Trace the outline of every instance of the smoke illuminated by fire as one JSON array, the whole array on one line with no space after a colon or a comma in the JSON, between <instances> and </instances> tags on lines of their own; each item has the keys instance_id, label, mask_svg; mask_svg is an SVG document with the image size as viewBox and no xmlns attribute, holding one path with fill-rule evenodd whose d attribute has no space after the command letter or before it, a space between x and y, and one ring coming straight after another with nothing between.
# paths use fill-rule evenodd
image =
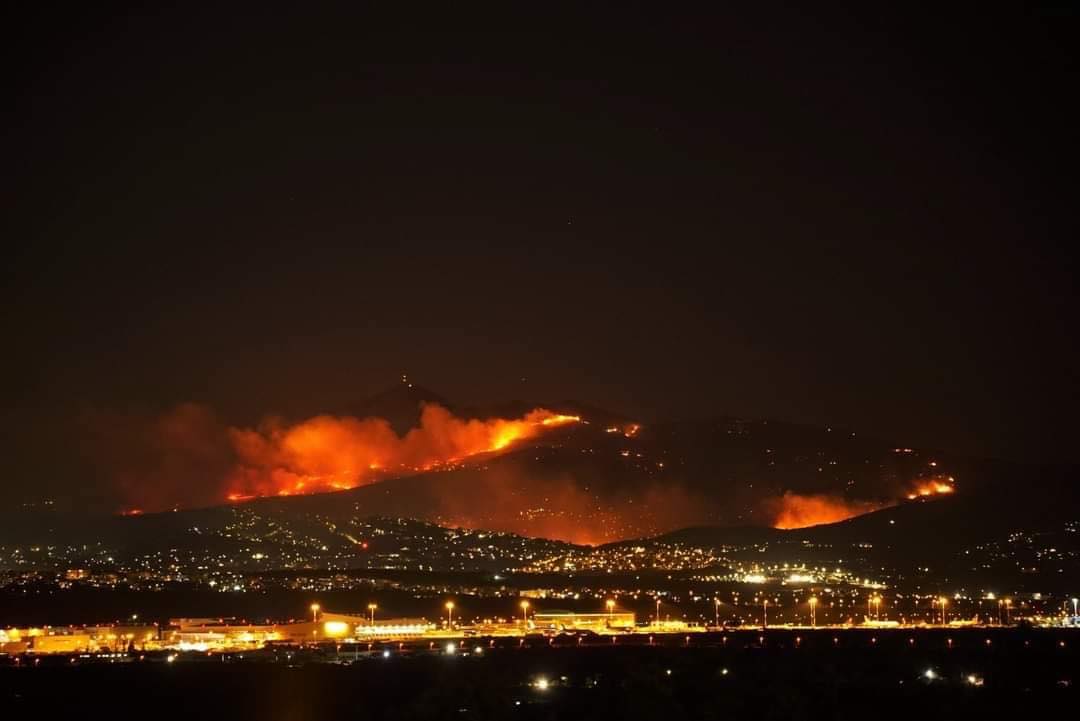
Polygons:
<instances>
[{"instance_id":1,"label":"smoke illuminated by fire","mask_svg":"<svg viewBox=\"0 0 1080 721\"><path fill-rule=\"evenodd\" d=\"M775 501L776 514L772 527L788 530L842 521L856 516L897 505L897 500L875 501L851 500L836 496L826 495L801 495L788 492ZM919 481L913 490L904 495L909 500L929 499L937 496L955 493L955 479L949 476Z\"/></svg>"},{"instance_id":2,"label":"smoke illuminated by fire","mask_svg":"<svg viewBox=\"0 0 1080 721\"><path fill-rule=\"evenodd\" d=\"M258 429L230 429L229 434L238 462L228 481L228 499L238 501L257 496L298 494L350 489L394 474L425 471L447 466L475 455L503 450L515 442L535 437L544 430L579 422L580 418L538 408L520 419L460 419L441 406L429 404L423 407L419 425L400 438L385 419L318 416L291 426L270 420Z\"/></svg>"},{"instance_id":3,"label":"smoke illuminated by fire","mask_svg":"<svg viewBox=\"0 0 1080 721\"><path fill-rule=\"evenodd\" d=\"M347 489L390 478L432 470L448 470L462 466L468 459L513 448L515 444L581 421L578 417L539 408L519 418L461 419L439 405L423 405L416 427L399 436L387 419L320 415L293 424L270 417L254 428L229 426L206 406L186 402L155 417L104 411L86 416L85 448L97 467L107 473L122 502L120 512L127 515L217 504L224 500L239 502L262 496L305 494Z\"/></svg>"},{"instance_id":4,"label":"smoke illuminated by fire","mask_svg":"<svg viewBox=\"0 0 1080 721\"><path fill-rule=\"evenodd\" d=\"M228 425L206 406L185 403L155 417L103 412L88 419L88 441L102 470L109 472L125 515L246 501L261 497L321 493L398 479L375 492L358 493L350 502L355 513L415 518L444 524L593 543L654 535L690 525L766 523L782 530L834 523L901 503L938 500L956 492L956 483L931 461L926 467L891 471L889 476L859 484L860 496L810 492L796 476L780 498L747 483L739 494L718 494L701 485L701 469L666 460L680 457L638 424L608 421L593 427L578 417L540 408L517 418L462 419L436 403L423 405L410 430L398 432L387 418L317 415L294 423L270 416L254 428ZM490 457L568 425L581 428L538 444L528 453L509 453L495 461Z\"/></svg>"},{"instance_id":5,"label":"smoke illuminated by fire","mask_svg":"<svg viewBox=\"0 0 1080 721\"><path fill-rule=\"evenodd\" d=\"M778 507L773 526L779 529L795 529L836 522L874 511L894 504L869 501L854 501L835 496L825 495L800 495L788 492L777 500Z\"/></svg>"}]
</instances>

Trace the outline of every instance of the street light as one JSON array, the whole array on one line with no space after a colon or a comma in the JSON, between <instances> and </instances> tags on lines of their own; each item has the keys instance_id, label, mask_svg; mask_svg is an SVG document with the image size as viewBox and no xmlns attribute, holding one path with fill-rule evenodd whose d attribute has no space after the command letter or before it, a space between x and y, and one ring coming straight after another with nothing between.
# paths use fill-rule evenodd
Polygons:
<instances>
[{"instance_id":1,"label":"street light","mask_svg":"<svg viewBox=\"0 0 1080 721\"><path fill-rule=\"evenodd\" d=\"M313 616L313 641L317 639L317 619L320 608L320 606L318 603L314 603L310 606Z\"/></svg>"},{"instance_id":2,"label":"street light","mask_svg":"<svg viewBox=\"0 0 1080 721\"><path fill-rule=\"evenodd\" d=\"M880 620L880 606L882 598L876 595L873 597L873 601L875 609L875 620Z\"/></svg>"},{"instance_id":3,"label":"street light","mask_svg":"<svg viewBox=\"0 0 1080 721\"><path fill-rule=\"evenodd\" d=\"M719 618L720 601L719 598L714 598L715 618L715 624L718 629L720 627Z\"/></svg>"},{"instance_id":4,"label":"street light","mask_svg":"<svg viewBox=\"0 0 1080 721\"><path fill-rule=\"evenodd\" d=\"M944 597L940 597L939 602L941 607L942 617L942 624L943 626L947 625L946 607L948 603L948 599Z\"/></svg>"},{"instance_id":5,"label":"street light","mask_svg":"<svg viewBox=\"0 0 1080 721\"><path fill-rule=\"evenodd\" d=\"M816 612L817 598L813 596L809 599L810 612L811 616L811 623L812 627L816 626Z\"/></svg>"},{"instance_id":6,"label":"street light","mask_svg":"<svg viewBox=\"0 0 1080 721\"><path fill-rule=\"evenodd\" d=\"M612 599L608 599L606 602L606 606L608 614L609 620L609 626L613 616L613 612L615 605L615 601Z\"/></svg>"},{"instance_id":7,"label":"street light","mask_svg":"<svg viewBox=\"0 0 1080 721\"><path fill-rule=\"evenodd\" d=\"M529 607L529 601L525 600L520 601L520 606L522 610L523 618L523 625L527 625L527 611Z\"/></svg>"},{"instance_id":8,"label":"street light","mask_svg":"<svg viewBox=\"0 0 1080 721\"><path fill-rule=\"evenodd\" d=\"M1080 601L1077 597L1073 597L1071 600L1073 605L1074 611L1073 615L1074 617L1078 615L1080 615L1077 610L1078 608L1078 601Z\"/></svg>"},{"instance_id":9,"label":"street light","mask_svg":"<svg viewBox=\"0 0 1080 721\"><path fill-rule=\"evenodd\" d=\"M655 622L658 627L660 623L660 607L661 601L658 595L655 600L656 606L656 611Z\"/></svg>"},{"instance_id":10,"label":"street light","mask_svg":"<svg viewBox=\"0 0 1080 721\"><path fill-rule=\"evenodd\" d=\"M370 625L373 627L375 623L375 617L374 619L375 610L377 609L377 605L374 603L369 603L367 607L370 613Z\"/></svg>"},{"instance_id":11,"label":"street light","mask_svg":"<svg viewBox=\"0 0 1080 721\"><path fill-rule=\"evenodd\" d=\"M763 603L763 629L767 629L767 616L768 600L764 598Z\"/></svg>"},{"instance_id":12,"label":"street light","mask_svg":"<svg viewBox=\"0 0 1080 721\"><path fill-rule=\"evenodd\" d=\"M454 606L454 601L446 601L445 607L448 612L448 628L452 628L452 617Z\"/></svg>"},{"instance_id":13,"label":"street light","mask_svg":"<svg viewBox=\"0 0 1080 721\"><path fill-rule=\"evenodd\" d=\"M1011 625L1010 611L1011 609L1011 599L1005 599L1004 602L1005 606L1006 620L1006 625Z\"/></svg>"}]
</instances>

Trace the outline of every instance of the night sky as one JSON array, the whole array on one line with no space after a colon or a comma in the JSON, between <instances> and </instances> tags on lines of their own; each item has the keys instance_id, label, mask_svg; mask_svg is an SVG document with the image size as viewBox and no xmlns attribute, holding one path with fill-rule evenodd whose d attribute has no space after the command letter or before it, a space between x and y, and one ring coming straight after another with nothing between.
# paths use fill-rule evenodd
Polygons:
<instances>
[{"instance_id":1,"label":"night sky","mask_svg":"<svg viewBox=\"0 0 1080 721\"><path fill-rule=\"evenodd\" d=\"M754 17L614 13L595 17L314 15L177 11L58 11L6 18L4 126L3 399L1 497L65 492L85 482L75 419L93 411L153 413L187 400L207 404L231 422L252 423L270 411L296 417L346 405L408 377L462 404L576 399L648 420L734 415L843 426L908 444L1021 460L1074 461L1078 388L1074 267L1065 258L1076 229L1076 11L1050 7L999 14L871 16L773 14Z\"/></svg>"}]
</instances>

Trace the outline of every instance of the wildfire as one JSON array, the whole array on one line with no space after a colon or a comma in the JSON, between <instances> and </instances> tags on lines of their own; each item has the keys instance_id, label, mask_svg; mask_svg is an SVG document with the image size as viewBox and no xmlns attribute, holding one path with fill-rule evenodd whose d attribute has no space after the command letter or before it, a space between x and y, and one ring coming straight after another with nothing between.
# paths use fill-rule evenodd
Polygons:
<instances>
[{"instance_id":1,"label":"wildfire","mask_svg":"<svg viewBox=\"0 0 1080 721\"><path fill-rule=\"evenodd\" d=\"M907 496L907 500L913 500L945 494L950 494L955 492L954 480L951 476L943 479L935 479L921 483L911 492Z\"/></svg>"},{"instance_id":2,"label":"wildfire","mask_svg":"<svg viewBox=\"0 0 1080 721\"><path fill-rule=\"evenodd\" d=\"M788 492L775 501L776 512L773 527L786 530L837 522L860 515L896 505L897 501L853 501L838 496L822 495L800 495ZM913 490L906 494L907 500L927 499L942 495L952 494L956 490L954 477L944 476L928 480L920 481Z\"/></svg>"},{"instance_id":3,"label":"wildfire","mask_svg":"<svg viewBox=\"0 0 1080 721\"><path fill-rule=\"evenodd\" d=\"M627 438L632 438L636 436L641 429L641 425L633 422L622 427L618 426L612 426L605 428L605 433L620 433Z\"/></svg>"},{"instance_id":4,"label":"wildfire","mask_svg":"<svg viewBox=\"0 0 1080 721\"><path fill-rule=\"evenodd\" d=\"M537 409L518 419L459 419L441 406L429 404L422 409L419 426L400 438L385 419L318 416L294 425L269 422L258 429L230 429L230 438L239 462L230 477L228 500L239 502L258 496L300 494L350 489L396 473L420 472L449 467L472 456L504 450L516 442L533 438L547 430L579 422L581 417Z\"/></svg>"},{"instance_id":5,"label":"wildfire","mask_svg":"<svg viewBox=\"0 0 1080 721\"><path fill-rule=\"evenodd\" d=\"M778 499L777 513L773 524L774 528L786 530L838 522L883 508L891 504L869 501L854 501L835 496L823 495L800 495L788 492Z\"/></svg>"}]
</instances>

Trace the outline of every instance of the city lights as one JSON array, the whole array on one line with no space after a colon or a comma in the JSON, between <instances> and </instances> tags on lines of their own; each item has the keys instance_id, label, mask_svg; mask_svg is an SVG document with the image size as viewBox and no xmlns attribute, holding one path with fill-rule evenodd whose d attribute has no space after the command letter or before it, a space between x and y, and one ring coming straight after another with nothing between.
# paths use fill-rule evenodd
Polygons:
<instances>
[{"instance_id":1,"label":"city lights","mask_svg":"<svg viewBox=\"0 0 1080 721\"><path fill-rule=\"evenodd\" d=\"M1068 251L1076 234L1076 87L1080 86L1080 2L832 8L578 6L569 13L522 2L479 13L446 3L436 12L399 3L293 3L287 12L189 4L86 3L72 11L16 1L9 26L5 161L4 331L7 390L0 405L0 708L11 721L88 717L455 719L853 719L1058 721L1080 706L1080 476L1076 435L1080 300Z\"/></svg>"}]
</instances>

